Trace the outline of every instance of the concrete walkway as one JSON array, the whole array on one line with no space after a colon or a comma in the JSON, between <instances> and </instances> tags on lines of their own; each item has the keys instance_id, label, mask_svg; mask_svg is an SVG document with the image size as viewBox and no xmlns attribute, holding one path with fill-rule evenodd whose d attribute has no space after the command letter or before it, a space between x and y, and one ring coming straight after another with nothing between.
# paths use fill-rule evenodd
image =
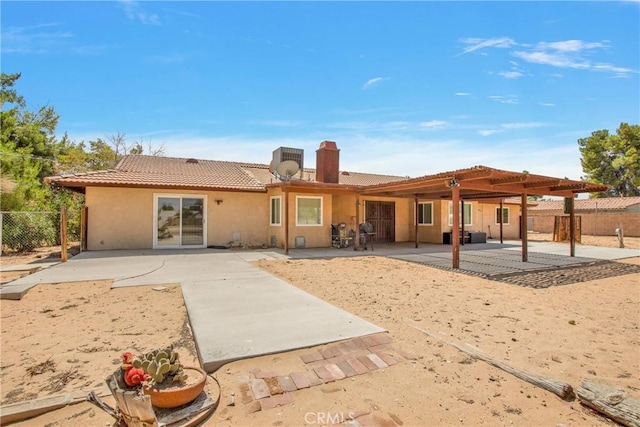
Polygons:
<instances>
[{"instance_id":1,"label":"concrete walkway","mask_svg":"<svg viewBox=\"0 0 640 427\"><path fill-rule=\"evenodd\" d=\"M307 347L382 332L381 328L309 294L252 265L250 260L287 258L273 251L188 250L177 251L139 251L84 252L63 263L3 285L0 289L3 298L18 299L31 288L39 284L114 279L113 287L180 283L201 363L207 372L212 372L230 361Z\"/></svg>"},{"instance_id":2,"label":"concrete walkway","mask_svg":"<svg viewBox=\"0 0 640 427\"><path fill-rule=\"evenodd\" d=\"M0 298L19 299L31 288L39 284L99 280L114 280L113 287L180 283L201 362L208 372L212 372L224 364L234 360L318 345L340 340L382 332L381 328L314 297L254 266L249 262L264 259L311 258L331 258L343 256L386 256L446 268L451 268L451 246L421 244L418 249L411 243L375 246L373 251L355 251L351 248L295 249L285 256L282 250L238 251L208 249L204 250L145 250L84 252L62 263L0 286ZM569 245L535 242L529 242L529 263L522 263L520 259L520 241L503 243L469 244L461 246L461 272L488 275L583 264L595 261L621 259L640 255L639 250L576 246L577 257L568 257Z\"/></svg>"}]
</instances>

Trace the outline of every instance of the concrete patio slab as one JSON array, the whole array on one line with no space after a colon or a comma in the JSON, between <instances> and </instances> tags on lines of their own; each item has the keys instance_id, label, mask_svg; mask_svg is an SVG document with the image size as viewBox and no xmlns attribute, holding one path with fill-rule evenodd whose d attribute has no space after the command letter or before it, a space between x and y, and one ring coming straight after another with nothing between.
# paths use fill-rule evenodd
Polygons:
<instances>
[{"instance_id":1,"label":"concrete patio slab","mask_svg":"<svg viewBox=\"0 0 640 427\"><path fill-rule=\"evenodd\" d=\"M203 368L208 372L213 372L226 363L240 359L308 347L385 331L379 327L296 288L273 276L263 274L248 263L245 269L249 267L258 271L253 272L254 278L245 278L226 281L203 281L183 283L182 288Z\"/></svg>"},{"instance_id":2,"label":"concrete patio slab","mask_svg":"<svg viewBox=\"0 0 640 427\"><path fill-rule=\"evenodd\" d=\"M39 284L114 279L112 287L118 287L180 283L201 363L207 372L213 372L224 364L234 360L313 346L385 331L381 328L294 287L249 263L261 259L282 259L287 257L275 251L184 250L176 251L160 251L130 250L131 251L84 252L63 263L14 281L0 288L3 298L18 299L32 287Z\"/></svg>"}]
</instances>

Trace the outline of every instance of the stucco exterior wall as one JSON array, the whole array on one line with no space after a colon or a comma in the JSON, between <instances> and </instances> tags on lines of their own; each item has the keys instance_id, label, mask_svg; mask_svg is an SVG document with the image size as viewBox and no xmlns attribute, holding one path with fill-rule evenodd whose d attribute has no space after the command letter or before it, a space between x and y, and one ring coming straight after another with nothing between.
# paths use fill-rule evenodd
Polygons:
<instances>
[{"instance_id":1,"label":"stucco exterior wall","mask_svg":"<svg viewBox=\"0 0 640 427\"><path fill-rule=\"evenodd\" d=\"M152 248L153 225L153 194L147 190L120 188L86 187L85 204L88 208L87 250L136 249Z\"/></svg>"},{"instance_id":2,"label":"stucco exterior wall","mask_svg":"<svg viewBox=\"0 0 640 427\"><path fill-rule=\"evenodd\" d=\"M234 231L239 233L240 243L255 246L266 244L269 209L268 198L265 193L206 192L185 190L146 189L103 187L87 187L86 192L85 203L88 208L88 227L87 238L88 250L139 249L148 249L153 247L154 218L154 195L159 194L190 195L203 195L207 197L207 216L205 223L207 234L207 245L222 245L233 241ZM221 200L219 205L215 200Z\"/></svg>"},{"instance_id":3,"label":"stucco exterior wall","mask_svg":"<svg viewBox=\"0 0 640 427\"><path fill-rule=\"evenodd\" d=\"M304 194L293 192L288 194L289 212L289 248L296 248L296 238L304 238L304 247L312 248L317 247L327 247L331 246L332 196L324 194ZM296 223L297 213L297 199L300 197L317 197L322 199L322 225L299 225Z\"/></svg>"},{"instance_id":4,"label":"stucco exterior wall","mask_svg":"<svg viewBox=\"0 0 640 427\"><path fill-rule=\"evenodd\" d=\"M449 200L420 200L420 202L433 202L433 225L422 224L418 226L418 241L424 243L443 243L443 233L447 233L451 231L453 227L449 223ZM473 201L464 203L466 204L471 203L471 225L465 225L465 231L472 232L485 232L488 238L500 239L500 226L496 219L496 209L499 208L499 204L486 204ZM519 224L520 218L520 207L516 205L506 205L505 203L504 207L509 209L509 223L503 224L503 238L516 240L520 238L520 228ZM415 221L412 218L412 226Z\"/></svg>"}]
</instances>

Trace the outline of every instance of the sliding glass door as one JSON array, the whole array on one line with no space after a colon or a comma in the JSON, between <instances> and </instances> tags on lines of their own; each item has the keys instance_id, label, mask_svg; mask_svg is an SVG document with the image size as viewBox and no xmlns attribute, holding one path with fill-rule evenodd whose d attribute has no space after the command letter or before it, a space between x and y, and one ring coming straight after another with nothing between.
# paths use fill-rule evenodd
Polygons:
<instances>
[{"instance_id":1,"label":"sliding glass door","mask_svg":"<svg viewBox=\"0 0 640 427\"><path fill-rule=\"evenodd\" d=\"M154 202L155 219L154 224L154 248L206 247L206 230L205 226L206 210L206 196L188 195L155 195Z\"/></svg>"}]
</instances>

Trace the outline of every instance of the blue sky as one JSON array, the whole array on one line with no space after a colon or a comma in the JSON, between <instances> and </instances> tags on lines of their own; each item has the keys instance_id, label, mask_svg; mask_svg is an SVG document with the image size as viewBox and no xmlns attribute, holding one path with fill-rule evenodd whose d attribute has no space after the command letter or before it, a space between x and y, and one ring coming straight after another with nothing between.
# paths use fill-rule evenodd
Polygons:
<instances>
[{"instance_id":1,"label":"blue sky","mask_svg":"<svg viewBox=\"0 0 640 427\"><path fill-rule=\"evenodd\" d=\"M640 1L575 2L203 2L53 2L1 2L2 72L22 72L17 88L33 109L50 104L60 115L58 134L68 133L77 143L124 131L129 140L164 146L168 156L269 163L272 151L281 145L305 149L305 166L315 167L315 151L322 140L334 140L341 150L341 170L415 176L478 165L579 179L582 173L577 140L600 128L614 131L621 122L640 123Z\"/></svg>"}]
</instances>

